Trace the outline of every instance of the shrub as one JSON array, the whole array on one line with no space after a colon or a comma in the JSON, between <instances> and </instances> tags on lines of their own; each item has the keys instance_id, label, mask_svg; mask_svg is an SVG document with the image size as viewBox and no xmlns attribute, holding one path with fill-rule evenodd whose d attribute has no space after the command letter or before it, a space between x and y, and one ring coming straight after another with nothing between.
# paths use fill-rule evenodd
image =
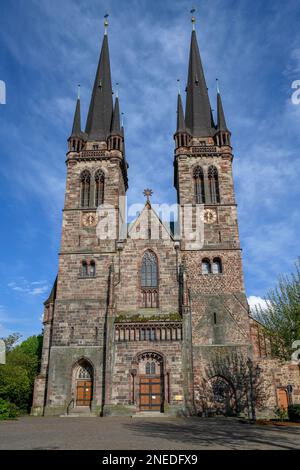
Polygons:
<instances>
[{"instance_id":1,"label":"shrub","mask_svg":"<svg viewBox=\"0 0 300 470\"><path fill-rule=\"evenodd\" d=\"M300 404L293 404L295 405L290 405L288 408L288 413L290 421L299 422L300 422Z\"/></svg>"},{"instance_id":2,"label":"shrub","mask_svg":"<svg viewBox=\"0 0 300 470\"><path fill-rule=\"evenodd\" d=\"M288 418L288 414L287 409L286 409L283 407L275 407L274 412L275 416L281 421L283 421L287 419Z\"/></svg>"},{"instance_id":3,"label":"shrub","mask_svg":"<svg viewBox=\"0 0 300 470\"><path fill-rule=\"evenodd\" d=\"M27 371L23 367L7 364L0 368L0 398L5 401L13 402L20 410L26 411L29 401L31 393L31 384L28 375Z\"/></svg>"},{"instance_id":4,"label":"shrub","mask_svg":"<svg viewBox=\"0 0 300 470\"><path fill-rule=\"evenodd\" d=\"M16 345L21 335L13 334L5 340L9 347L7 353L7 360L6 364L0 367L0 399L15 405L21 413L25 413L29 411L32 400L34 381L39 369L42 344L42 335L29 337L20 344Z\"/></svg>"},{"instance_id":5,"label":"shrub","mask_svg":"<svg viewBox=\"0 0 300 470\"><path fill-rule=\"evenodd\" d=\"M8 401L0 398L0 420L3 420L12 419L16 418L18 414L18 410L15 404L11 403Z\"/></svg>"}]
</instances>

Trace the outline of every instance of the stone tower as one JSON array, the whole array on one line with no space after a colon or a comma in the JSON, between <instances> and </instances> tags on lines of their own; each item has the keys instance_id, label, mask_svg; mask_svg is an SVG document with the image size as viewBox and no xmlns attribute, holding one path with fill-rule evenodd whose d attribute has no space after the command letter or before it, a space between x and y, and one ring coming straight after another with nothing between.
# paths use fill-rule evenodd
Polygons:
<instances>
[{"instance_id":1,"label":"stone tower","mask_svg":"<svg viewBox=\"0 0 300 470\"><path fill-rule=\"evenodd\" d=\"M78 96L71 135L68 140L66 189L63 216L61 244L59 259L58 277L49 299L45 302L44 325L44 340L41 372L36 381L33 408L33 413L57 414L64 413L68 407L75 406L71 402L73 394L71 374L82 380L82 405L90 401L90 395L94 396L93 409L96 413L101 408L103 397L102 385L104 370L103 366L105 333L105 326L109 313L107 307L110 277L113 257L116 252L116 241L109 239L99 241L96 230L98 220L97 207L104 203L115 210L115 227L118 232L120 198L124 197L128 186L127 167L124 150L124 132L120 122L119 100L117 96L113 105L113 96L107 31L105 31L88 113L85 131L81 129L80 100ZM89 383L91 369L95 370L92 387Z\"/></svg>"},{"instance_id":2,"label":"stone tower","mask_svg":"<svg viewBox=\"0 0 300 470\"><path fill-rule=\"evenodd\" d=\"M167 412L173 414L191 414L203 408L203 381L209 381L205 369L216 351L250 350L248 304L245 296L232 171L231 134L227 127L220 93L217 94L218 122L214 123L195 31L193 29L191 39L185 114L179 93L177 108L177 129L175 135L174 180L178 203L184 214L185 207L200 208L204 230L200 246L191 247L185 234L179 241L176 237L171 223L160 219L151 206L151 190L146 190L147 201L137 220L129 226L123 223L123 200L128 187L123 128L120 123L119 98L113 101L107 31L104 37L90 104L85 131L81 130L80 101L78 96L71 135L68 140L66 188L58 276L51 293L45 304L43 354L40 374L36 379L32 413L37 414L65 414L85 411L94 414L132 414L141 410ZM98 228L102 216L99 207L113 214L106 228L116 230L112 235L99 237Z\"/></svg>"},{"instance_id":3,"label":"stone tower","mask_svg":"<svg viewBox=\"0 0 300 470\"><path fill-rule=\"evenodd\" d=\"M217 125L214 121L195 31L193 27L191 38L186 97L186 110L184 115L181 96L178 94L177 117L177 129L175 135L174 182L177 193L177 199L180 206L201 204L203 208L204 234L203 245L200 250L192 251L186 249L184 239L181 245L181 252L185 267L189 294L192 323L192 362L195 404L199 401L199 397L205 366L215 352L241 349L248 350L250 345L249 326L249 310L245 293L243 275L241 251L238 231L237 214L232 171L233 154L231 144L231 135L226 123L220 92L217 93Z\"/></svg>"}]
</instances>

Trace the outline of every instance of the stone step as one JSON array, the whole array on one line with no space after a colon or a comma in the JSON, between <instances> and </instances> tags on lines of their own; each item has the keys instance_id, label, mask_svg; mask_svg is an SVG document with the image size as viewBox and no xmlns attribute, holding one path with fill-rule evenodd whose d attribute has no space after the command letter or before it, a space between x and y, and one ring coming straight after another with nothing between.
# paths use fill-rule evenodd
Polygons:
<instances>
[{"instance_id":1,"label":"stone step","mask_svg":"<svg viewBox=\"0 0 300 470\"><path fill-rule=\"evenodd\" d=\"M64 415L60 415L63 417L96 417L97 415L91 412L91 410L89 406L76 406L70 409L68 415L66 412Z\"/></svg>"},{"instance_id":2,"label":"stone step","mask_svg":"<svg viewBox=\"0 0 300 470\"><path fill-rule=\"evenodd\" d=\"M73 414L66 415L68 414L60 415L60 417L65 418L72 418L76 417L85 418L95 418L98 416L94 414L89 413L91 414L75 413L71 413Z\"/></svg>"},{"instance_id":3,"label":"stone step","mask_svg":"<svg viewBox=\"0 0 300 470\"><path fill-rule=\"evenodd\" d=\"M70 415L71 413L82 414L88 414L92 411L91 410L89 406L74 406L74 407L70 409Z\"/></svg>"},{"instance_id":4,"label":"stone step","mask_svg":"<svg viewBox=\"0 0 300 470\"><path fill-rule=\"evenodd\" d=\"M164 418L168 417L168 415L164 413L160 412L152 411L139 411L141 412L134 413L132 416L132 418Z\"/></svg>"}]
</instances>

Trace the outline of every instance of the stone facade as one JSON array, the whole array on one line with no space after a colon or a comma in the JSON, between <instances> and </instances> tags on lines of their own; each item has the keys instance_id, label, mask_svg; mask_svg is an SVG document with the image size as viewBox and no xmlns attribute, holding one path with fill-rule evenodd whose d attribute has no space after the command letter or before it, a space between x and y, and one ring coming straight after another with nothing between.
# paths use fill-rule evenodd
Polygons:
<instances>
[{"instance_id":1,"label":"stone facade","mask_svg":"<svg viewBox=\"0 0 300 470\"><path fill-rule=\"evenodd\" d=\"M208 386L214 377L209 376L210 363L215 354L240 354L249 358L263 370L264 388L270 392L263 407L270 410L278 403L277 389L292 385L288 399L300 403L299 367L272 359L260 325L250 317L245 291L232 170L233 153L218 94L218 125L207 131L208 137L196 136L185 127L180 96L178 103L178 128L175 136L174 179L179 209L184 211L185 207L200 208L203 224L202 246L192 249L185 231L178 240L170 223L162 222L152 208L148 191L145 207L135 222L128 227L124 218L124 199L127 189L127 164L125 155L124 132L119 123L119 104L116 100L110 133L98 140L81 131L79 100L77 105L67 158L67 177L58 276L49 298L45 303L43 356L40 374L36 379L32 413L54 415L76 413L81 406L96 415L132 414L141 411L157 411L180 415L205 414L208 404L204 384ZM111 97L107 37L103 45L92 98L87 129L99 127L103 137L105 120L99 113L93 117L96 107L107 106ZM113 236L99 236L99 226L110 210L112 214L106 230L115 229ZM100 169L103 176L103 206L97 207L97 173ZM190 87L199 86L200 68L196 83L189 82L188 95L194 96ZM192 219L191 231L198 230L196 221ZM194 32L191 47L196 48ZM181 219L182 228L188 221ZM207 91L204 84L201 97Z\"/></svg>"}]
</instances>

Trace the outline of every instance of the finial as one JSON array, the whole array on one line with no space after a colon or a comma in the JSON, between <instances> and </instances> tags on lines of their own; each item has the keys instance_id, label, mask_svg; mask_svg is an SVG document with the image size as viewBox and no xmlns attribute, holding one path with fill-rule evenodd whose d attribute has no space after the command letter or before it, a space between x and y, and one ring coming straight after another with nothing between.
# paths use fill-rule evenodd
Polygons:
<instances>
[{"instance_id":1,"label":"finial","mask_svg":"<svg viewBox=\"0 0 300 470\"><path fill-rule=\"evenodd\" d=\"M119 96L119 84L120 83L116 82L116 98L120 97Z\"/></svg>"},{"instance_id":2,"label":"finial","mask_svg":"<svg viewBox=\"0 0 300 470\"><path fill-rule=\"evenodd\" d=\"M196 11L196 9L195 8L191 8L193 9L189 12L192 14L191 23L192 21L192 30L195 31L195 27L196 19L194 15L194 14Z\"/></svg>"},{"instance_id":3,"label":"finial","mask_svg":"<svg viewBox=\"0 0 300 470\"><path fill-rule=\"evenodd\" d=\"M181 84L180 79L177 79L178 89L178 93L180 96L181 92Z\"/></svg>"},{"instance_id":4,"label":"finial","mask_svg":"<svg viewBox=\"0 0 300 470\"><path fill-rule=\"evenodd\" d=\"M107 35L107 29L109 25L108 20L109 14L106 13L104 16L104 25L105 29L104 34Z\"/></svg>"},{"instance_id":5,"label":"finial","mask_svg":"<svg viewBox=\"0 0 300 470\"><path fill-rule=\"evenodd\" d=\"M77 91L77 97L79 101L80 99L80 84L78 84Z\"/></svg>"},{"instance_id":6,"label":"finial","mask_svg":"<svg viewBox=\"0 0 300 470\"><path fill-rule=\"evenodd\" d=\"M124 127L124 112L122 112L121 115L121 127Z\"/></svg>"},{"instance_id":7,"label":"finial","mask_svg":"<svg viewBox=\"0 0 300 470\"><path fill-rule=\"evenodd\" d=\"M220 94L219 84L219 80L220 79L216 78L217 88L217 93Z\"/></svg>"},{"instance_id":8,"label":"finial","mask_svg":"<svg viewBox=\"0 0 300 470\"><path fill-rule=\"evenodd\" d=\"M147 188L148 189L145 189L143 193L146 198L147 196L147 202L150 203L150 198L153 194L153 191L151 189Z\"/></svg>"}]
</instances>

